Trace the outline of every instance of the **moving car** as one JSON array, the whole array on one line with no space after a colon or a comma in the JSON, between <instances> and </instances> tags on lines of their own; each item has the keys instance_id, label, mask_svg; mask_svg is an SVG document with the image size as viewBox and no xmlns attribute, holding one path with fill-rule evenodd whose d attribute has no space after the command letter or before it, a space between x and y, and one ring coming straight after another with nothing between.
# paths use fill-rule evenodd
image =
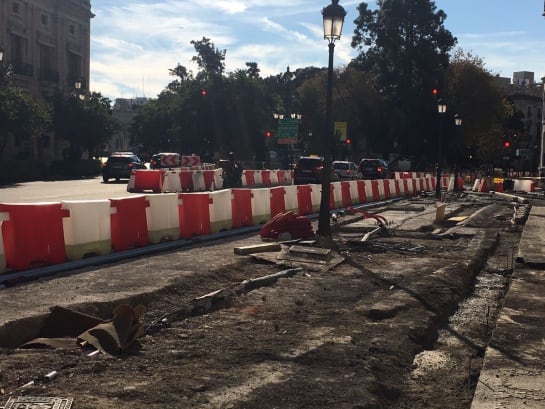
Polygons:
<instances>
[{"instance_id":1,"label":"moving car","mask_svg":"<svg viewBox=\"0 0 545 409\"><path fill-rule=\"evenodd\" d=\"M150 168L153 169L170 168L181 167L181 155L177 153L165 152L167 153L158 153L153 155L150 161Z\"/></svg>"},{"instance_id":2,"label":"moving car","mask_svg":"<svg viewBox=\"0 0 545 409\"><path fill-rule=\"evenodd\" d=\"M360 161L358 168L362 175L362 179L384 179L390 177L388 164L384 160L375 158L365 158Z\"/></svg>"},{"instance_id":3,"label":"moving car","mask_svg":"<svg viewBox=\"0 0 545 409\"><path fill-rule=\"evenodd\" d=\"M109 156L102 168L102 175L104 183L108 183L110 178L118 181L121 179L129 179L133 170L138 169L147 169L145 163L140 160L136 154L129 152L116 152Z\"/></svg>"},{"instance_id":4,"label":"moving car","mask_svg":"<svg viewBox=\"0 0 545 409\"><path fill-rule=\"evenodd\" d=\"M339 179L343 180L344 179L352 180L361 179L361 173L358 168L354 162L346 161L333 161L332 164L333 171L338 175Z\"/></svg>"},{"instance_id":5,"label":"moving car","mask_svg":"<svg viewBox=\"0 0 545 409\"><path fill-rule=\"evenodd\" d=\"M302 156L297 161L294 167L294 184L322 184L322 174L324 159L323 157L315 156ZM338 181L339 179L338 175L332 171L331 177L331 181Z\"/></svg>"}]
</instances>

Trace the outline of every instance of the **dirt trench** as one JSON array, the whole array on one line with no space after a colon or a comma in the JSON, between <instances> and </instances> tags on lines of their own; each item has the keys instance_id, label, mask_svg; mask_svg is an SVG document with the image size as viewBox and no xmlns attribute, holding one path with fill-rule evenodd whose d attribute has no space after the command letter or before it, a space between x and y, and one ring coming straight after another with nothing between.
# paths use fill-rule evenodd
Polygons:
<instances>
[{"instance_id":1,"label":"dirt trench","mask_svg":"<svg viewBox=\"0 0 545 409\"><path fill-rule=\"evenodd\" d=\"M429 226L419 231L373 239L373 245L363 247L352 242L352 234L335 233L340 245L339 252L345 260L331 269L309 264L295 274L275 281L269 285L245 291L241 282L296 267L288 263L276 264L245 256L232 263L215 263L209 271L187 277L156 294L147 295L144 322L147 332L134 349L119 357L102 355L89 357L83 350L40 350L0 349L0 396L68 396L74 399L73 408L261 408L343 408L359 409L394 408L461 409L469 408L484 349L509 282L509 257L520 236L520 229L510 223L512 209L502 203L492 202L471 221L474 234L437 238L430 234L437 226ZM196 303L195 299L222 288L221 296ZM53 381L44 380L43 375L53 370L59 374ZM105 311L104 306L79 306L90 311ZM465 211L470 215L485 207L482 203ZM33 385L21 388L31 380Z\"/></svg>"}]
</instances>

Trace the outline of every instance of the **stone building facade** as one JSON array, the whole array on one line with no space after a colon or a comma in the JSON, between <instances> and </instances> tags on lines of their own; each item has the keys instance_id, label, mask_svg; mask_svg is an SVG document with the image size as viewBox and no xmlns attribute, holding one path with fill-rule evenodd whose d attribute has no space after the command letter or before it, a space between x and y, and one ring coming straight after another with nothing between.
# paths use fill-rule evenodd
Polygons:
<instances>
[{"instance_id":1,"label":"stone building facade","mask_svg":"<svg viewBox=\"0 0 545 409\"><path fill-rule=\"evenodd\" d=\"M74 92L75 82L80 82L84 91L89 89L90 63L90 22L93 17L90 0L0 0L0 47L3 51L3 64L10 64L14 75L14 80L16 85L26 90L35 97L48 97L58 91L66 94ZM3 155L5 159L15 158L22 153L33 158L47 161L60 158L65 145L52 134L43 134L24 141L10 140Z\"/></svg>"}]
</instances>

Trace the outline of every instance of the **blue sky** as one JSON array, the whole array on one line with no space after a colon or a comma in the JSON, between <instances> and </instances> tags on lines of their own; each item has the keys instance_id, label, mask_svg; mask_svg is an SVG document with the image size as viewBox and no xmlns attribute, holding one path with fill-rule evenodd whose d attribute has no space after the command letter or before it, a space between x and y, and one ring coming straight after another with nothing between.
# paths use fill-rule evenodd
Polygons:
<instances>
[{"instance_id":1,"label":"blue sky","mask_svg":"<svg viewBox=\"0 0 545 409\"><path fill-rule=\"evenodd\" d=\"M196 73L197 68L190 60L196 53L190 41L209 37L217 48L226 50L226 72L245 67L245 62L257 62L263 76L274 75L285 71L287 65L292 70L308 66L323 67L327 65L327 43L323 38L321 9L329 4L327 0L319 2L307 0L152 0L91 0L92 10L95 16L91 21L91 90L100 92L112 100L116 98L155 97L173 79L167 71L179 63ZM514 71L533 71L537 82L545 75L545 22L542 0L435 0L436 7L447 13L445 25L458 40L457 47L471 52L484 60L485 67L494 74L511 78ZM344 66L356 55L350 44L359 1L339 0L347 12L341 40L335 44L335 66ZM374 9L375 1L368 1L369 6Z\"/></svg>"}]
</instances>

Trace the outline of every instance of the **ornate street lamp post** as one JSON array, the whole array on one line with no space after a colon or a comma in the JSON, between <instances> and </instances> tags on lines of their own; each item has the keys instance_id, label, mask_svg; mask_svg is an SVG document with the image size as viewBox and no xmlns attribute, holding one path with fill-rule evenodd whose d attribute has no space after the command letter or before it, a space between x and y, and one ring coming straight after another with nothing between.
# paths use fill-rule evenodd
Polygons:
<instances>
[{"instance_id":1,"label":"ornate street lamp post","mask_svg":"<svg viewBox=\"0 0 545 409\"><path fill-rule=\"evenodd\" d=\"M442 125L443 117L447 110L447 105L441 100L439 100L437 107L439 115L439 126L438 149L438 159L436 169L436 190L435 195L438 200L441 196L441 169L442 147Z\"/></svg>"},{"instance_id":2,"label":"ornate street lamp post","mask_svg":"<svg viewBox=\"0 0 545 409\"><path fill-rule=\"evenodd\" d=\"M455 163L454 172L454 188L453 186L454 192L458 192L458 169L456 164ZM454 119L455 125L457 128L461 126L462 124L462 118L457 114L455 114Z\"/></svg>"},{"instance_id":3,"label":"ornate street lamp post","mask_svg":"<svg viewBox=\"0 0 545 409\"><path fill-rule=\"evenodd\" d=\"M330 193L332 150L334 139L334 126L332 112L333 69L333 61L335 41L340 39L345 16L346 12L343 7L338 4L339 0L332 0L331 4L322 9L324 33L324 39L328 40L329 54L327 84L326 115L326 123L324 163L322 173L322 186L317 235L324 237L331 237L330 214L329 202L330 198Z\"/></svg>"}]
</instances>

